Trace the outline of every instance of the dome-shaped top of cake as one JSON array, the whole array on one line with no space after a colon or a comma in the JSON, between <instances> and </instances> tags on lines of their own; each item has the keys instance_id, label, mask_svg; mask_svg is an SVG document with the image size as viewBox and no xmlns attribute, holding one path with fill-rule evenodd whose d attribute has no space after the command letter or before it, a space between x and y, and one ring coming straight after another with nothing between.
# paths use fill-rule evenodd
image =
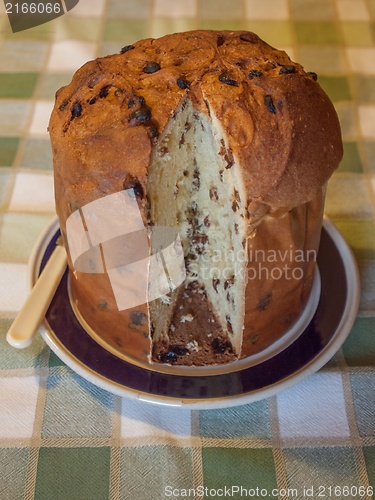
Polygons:
<instances>
[{"instance_id":1,"label":"dome-shaped top of cake","mask_svg":"<svg viewBox=\"0 0 375 500\"><path fill-rule=\"evenodd\" d=\"M123 48L120 53L89 62L77 71L71 83L59 91L49 127L55 145L57 140L77 146L83 156L87 147L95 149L98 140L89 142L92 135L100 132L100 137L111 136L111 144L117 144L116 151L107 150L109 168L113 168L112 155L121 153L132 175L145 179L153 141L163 130L186 94L200 112L213 115L219 126L225 130L230 151L244 167L243 176L247 184L248 202L265 202L273 209L296 206L313 198L338 165L342 155L340 127L334 107L317 82L317 74L305 71L299 64L292 62L286 53L273 48L253 33L242 31L216 31L202 30L168 35L158 39L146 39ZM96 164L91 162L93 171L98 175ZM69 169L67 161L66 176Z\"/></svg>"}]
</instances>

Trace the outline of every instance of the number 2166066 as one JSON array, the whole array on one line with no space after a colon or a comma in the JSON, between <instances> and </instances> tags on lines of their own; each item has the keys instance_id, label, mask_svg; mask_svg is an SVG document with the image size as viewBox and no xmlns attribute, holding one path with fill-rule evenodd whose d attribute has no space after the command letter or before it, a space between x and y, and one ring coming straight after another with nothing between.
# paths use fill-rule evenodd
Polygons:
<instances>
[{"instance_id":1,"label":"number 2166066","mask_svg":"<svg viewBox=\"0 0 375 500\"><path fill-rule=\"evenodd\" d=\"M368 496L372 497L373 493L373 489L372 486L364 487L366 486L356 486L318 486L317 497L321 498L334 497L363 498Z\"/></svg>"},{"instance_id":2,"label":"number 2166066","mask_svg":"<svg viewBox=\"0 0 375 500\"><path fill-rule=\"evenodd\" d=\"M11 3L9 2L5 4L7 14L59 14L62 8L60 3L45 3L47 4L41 3Z\"/></svg>"}]
</instances>

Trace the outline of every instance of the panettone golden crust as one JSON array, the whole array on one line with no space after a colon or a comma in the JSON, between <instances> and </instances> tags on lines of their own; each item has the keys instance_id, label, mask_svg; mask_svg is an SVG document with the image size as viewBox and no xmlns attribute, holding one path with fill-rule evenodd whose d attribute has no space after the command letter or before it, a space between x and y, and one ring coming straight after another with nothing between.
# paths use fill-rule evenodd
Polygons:
<instances>
[{"instance_id":1,"label":"panettone golden crust","mask_svg":"<svg viewBox=\"0 0 375 500\"><path fill-rule=\"evenodd\" d=\"M252 33L202 30L168 35L159 39L146 39L124 48L123 53L102 58L89 62L79 69L70 84L59 91L49 127L57 165L57 209L67 217L66 208L59 206L59 191L76 185L84 204L98 197L97 189L103 195L122 189L124 169L145 183L154 136L161 133L183 97L186 93L200 112L210 113L211 108L227 136L229 146L241 167L246 187L250 214L260 204L266 204L272 212L280 208L290 209L314 198L340 161L342 154L340 127L334 107L315 79L315 74L305 72L299 64L292 63L286 53L273 48ZM134 113L140 109L147 109L146 115ZM82 168L75 168L78 161Z\"/></svg>"}]
</instances>

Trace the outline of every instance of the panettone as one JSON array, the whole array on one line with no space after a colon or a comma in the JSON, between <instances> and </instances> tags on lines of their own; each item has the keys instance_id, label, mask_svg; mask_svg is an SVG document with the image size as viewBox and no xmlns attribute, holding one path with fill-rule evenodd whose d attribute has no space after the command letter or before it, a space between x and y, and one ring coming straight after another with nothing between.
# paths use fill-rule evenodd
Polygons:
<instances>
[{"instance_id":1,"label":"panettone","mask_svg":"<svg viewBox=\"0 0 375 500\"><path fill-rule=\"evenodd\" d=\"M77 71L71 83L58 91L49 127L54 160L56 207L66 245L69 250L66 224L69 217L93 201L132 188L146 229L157 227L175 228L182 242L186 278L182 284L168 294L130 309L119 310L107 271L92 273L75 269L70 254L69 261L72 295L80 316L105 345L137 361L189 365L207 365L226 362L252 355L271 345L285 333L301 314L311 291L320 236L326 182L341 160L342 146L339 122L334 107L317 82L317 76L291 61L285 52L274 49L253 33L244 31L201 31L172 34L158 39L146 39L123 48L120 53L89 62Z\"/></svg>"}]
</instances>

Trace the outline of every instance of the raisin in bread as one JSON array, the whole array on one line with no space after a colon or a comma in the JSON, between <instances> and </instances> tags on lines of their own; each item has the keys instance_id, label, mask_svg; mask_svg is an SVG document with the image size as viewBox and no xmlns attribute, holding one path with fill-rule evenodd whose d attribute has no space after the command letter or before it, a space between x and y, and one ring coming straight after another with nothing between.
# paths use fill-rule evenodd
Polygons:
<instances>
[{"instance_id":1,"label":"raisin in bread","mask_svg":"<svg viewBox=\"0 0 375 500\"><path fill-rule=\"evenodd\" d=\"M49 127L54 157L56 208L67 247L66 222L70 215L95 200L133 187L145 227L164 226L176 228L181 238L186 272L184 283L163 297L127 310L119 310L106 272L93 274L76 271L69 257L72 293L79 315L107 346L138 361L190 365L207 365L226 362L249 356L266 348L282 336L301 314L311 290L320 235L326 182L341 160L342 146L339 122L332 104L317 82L316 73L306 73L302 67L252 33L243 31L206 31L202 30L168 35L159 39L146 39L123 48L120 53L89 62L77 71L71 83L58 91Z\"/></svg>"}]
</instances>

